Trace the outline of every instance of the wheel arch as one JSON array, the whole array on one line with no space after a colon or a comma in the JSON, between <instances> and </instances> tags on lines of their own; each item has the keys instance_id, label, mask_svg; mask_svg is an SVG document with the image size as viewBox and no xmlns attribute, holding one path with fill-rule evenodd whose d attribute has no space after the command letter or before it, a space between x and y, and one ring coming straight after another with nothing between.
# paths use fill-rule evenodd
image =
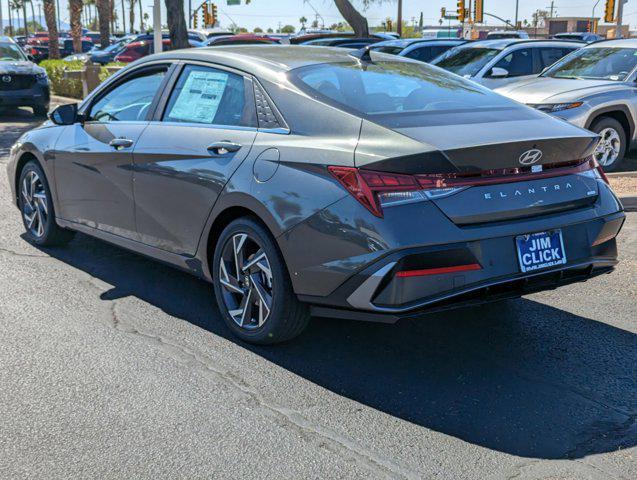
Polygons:
<instances>
[{"instance_id":1,"label":"wheel arch","mask_svg":"<svg viewBox=\"0 0 637 480\"><path fill-rule=\"evenodd\" d=\"M249 217L262 224L273 237L283 256L285 257L276 238L281 234L281 229L267 209L264 205L254 198L246 194L236 192L225 196L220 201L214 208L204 232L205 234L200 245L201 255L199 256L205 260L204 275L208 280L212 281L213 277L211 268L215 245L223 229L233 221L242 217Z\"/></svg>"},{"instance_id":2,"label":"wheel arch","mask_svg":"<svg viewBox=\"0 0 637 480\"><path fill-rule=\"evenodd\" d=\"M13 181L15 189L15 194L16 198L14 200L17 202L20 194L19 193L20 189L19 184L21 175L24 168L26 164L30 161L35 161L45 174L46 176L46 172L42 164L36 155L29 151L26 151L21 154L16 163L15 174ZM49 189L51 188L49 181Z\"/></svg>"},{"instance_id":3,"label":"wheel arch","mask_svg":"<svg viewBox=\"0 0 637 480\"><path fill-rule=\"evenodd\" d=\"M622 126L626 135L627 143L629 146L631 144L635 130L635 124L631 113L627 106L623 105L616 105L602 108L594 111L589 117L585 125L585 129L590 129L594 122L595 122L601 118L606 117L612 118L618 121Z\"/></svg>"}]
</instances>

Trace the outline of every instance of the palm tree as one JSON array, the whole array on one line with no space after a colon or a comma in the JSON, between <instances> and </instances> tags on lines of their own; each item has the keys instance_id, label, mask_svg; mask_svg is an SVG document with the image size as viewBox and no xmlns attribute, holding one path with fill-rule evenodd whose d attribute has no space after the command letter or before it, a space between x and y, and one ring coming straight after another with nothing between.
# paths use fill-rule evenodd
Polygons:
<instances>
[{"instance_id":1,"label":"palm tree","mask_svg":"<svg viewBox=\"0 0 637 480\"><path fill-rule=\"evenodd\" d=\"M111 5L110 0L96 0L96 6L98 13L99 26L100 36L100 47L103 49L110 44L110 34L111 12Z\"/></svg>"},{"instance_id":2,"label":"palm tree","mask_svg":"<svg viewBox=\"0 0 637 480\"><path fill-rule=\"evenodd\" d=\"M308 21L306 17L304 16L302 16L299 20L299 21L301 24L301 30L303 30L305 29L305 25L307 22Z\"/></svg>"},{"instance_id":3,"label":"palm tree","mask_svg":"<svg viewBox=\"0 0 637 480\"><path fill-rule=\"evenodd\" d=\"M171 45L173 49L187 48L190 46L188 41L186 21L184 15L184 5L183 0L164 0L165 2L167 13L167 20L170 37Z\"/></svg>"},{"instance_id":4,"label":"palm tree","mask_svg":"<svg viewBox=\"0 0 637 480\"><path fill-rule=\"evenodd\" d=\"M49 59L60 59L58 32L56 16L55 0L43 0L43 3L45 20L48 32L49 42Z\"/></svg>"},{"instance_id":5,"label":"palm tree","mask_svg":"<svg viewBox=\"0 0 637 480\"><path fill-rule=\"evenodd\" d=\"M127 0L129 4L129 15L130 33L134 33L135 8L135 5L137 0Z\"/></svg>"},{"instance_id":6,"label":"palm tree","mask_svg":"<svg viewBox=\"0 0 637 480\"><path fill-rule=\"evenodd\" d=\"M143 33L144 29L144 17L142 9L142 0L138 0L139 9L140 29L140 33Z\"/></svg>"},{"instance_id":7,"label":"palm tree","mask_svg":"<svg viewBox=\"0 0 637 480\"><path fill-rule=\"evenodd\" d=\"M83 0L69 0L71 36L73 40L73 49L75 53L82 53L82 29L81 16L83 8Z\"/></svg>"}]
</instances>

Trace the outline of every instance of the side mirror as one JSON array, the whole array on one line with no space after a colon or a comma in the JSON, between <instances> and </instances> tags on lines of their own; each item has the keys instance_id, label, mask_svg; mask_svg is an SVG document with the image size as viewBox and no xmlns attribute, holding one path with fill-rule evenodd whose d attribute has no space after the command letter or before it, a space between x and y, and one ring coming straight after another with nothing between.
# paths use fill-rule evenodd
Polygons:
<instances>
[{"instance_id":1,"label":"side mirror","mask_svg":"<svg viewBox=\"0 0 637 480\"><path fill-rule=\"evenodd\" d=\"M494 78L503 78L508 77L509 73L506 69L498 67L493 67L490 72L489 77Z\"/></svg>"},{"instance_id":2,"label":"side mirror","mask_svg":"<svg viewBox=\"0 0 637 480\"><path fill-rule=\"evenodd\" d=\"M78 104L66 104L59 106L49 114L49 118L54 124L59 125L72 125L78 121Z\"/></svg>"},{"instance_id":3,"label":"side mirror","mask_svg":"<svg viewBox=\"0 0 637 480\"><path fill-rule=\"evenodd\" d=\"M27 54L27 57L29 61L34 62L36 61L34 56L31 54Z\"/></svg>"}]
</instances>

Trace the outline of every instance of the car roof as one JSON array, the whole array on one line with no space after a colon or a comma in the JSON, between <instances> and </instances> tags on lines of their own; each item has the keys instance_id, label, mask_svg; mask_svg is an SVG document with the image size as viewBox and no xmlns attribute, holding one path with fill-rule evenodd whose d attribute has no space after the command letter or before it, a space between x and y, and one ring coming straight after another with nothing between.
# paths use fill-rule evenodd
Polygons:
<instances>
[{"instance_id":1,"label":"car roof","mask_svg":"<svg viewBox=\"0 0 637 480\"><path fill-rule=\"evenodd\" d=\"M589 44L586 48L596 47L603 44L604 47L613 48L637 48L637 39L627 38L629 39L614 39L602 40Z\"/></svg>"},{"instance_id":2,"label":"car roof","mask_svg":"<svg viewBox=\"0 0 637 480\"><path fill-rule=\"evenodd\" d=\"M408 39L404 39L388 40L380 42L373 44L373 47L389 46L394 47L401 47L405 48L412 45L416 43L429 43L452 42L464 43L468 41L463 39L457 38L412 38Z\"/></svg>"},{"instance_id":3,"label":"car roof","mask_svg":"<svg viewBox=\"0 0 637 480\"><path fill-rule=\"evenodd\" d=\"M269 78L275 81L281 74L293 69L305 66L329 63L346 63L355 64L359 61L350 54L351 50L335 47L292 45L267 45L235 45L212 47L204 47L169 51L147 56L137 61L135 65L158 60L163 58L177 60L191 60L217 63L249 73ZM379 55L395 62L414 62L413 60L402 57L374 52L374 55Z\"/></svg>"},{"instance_id":4,"label":"car roof","mask_svg":"<svg viewBox=\"0 0 637 480\"><path fill-rule=\"evenodd\" d=\"M532 45L536 44L540 45L563 46L584 46L583 42L574 41L533 39L519 39L514 38L510 39L479 40L460 45L461 48L489 48L502 50L510 46L523 43Z\"/></svg>"},{"instance_id":5,"label":"car roof","mask_svg":"<svg viewBox=\"0 0 637 480\"><path fill-rule=\"evenodd\" d=\"M3 42L15 43L15 42L11 37L7 36L0 36L0 41Z\"/></svg>"}]
</instances>

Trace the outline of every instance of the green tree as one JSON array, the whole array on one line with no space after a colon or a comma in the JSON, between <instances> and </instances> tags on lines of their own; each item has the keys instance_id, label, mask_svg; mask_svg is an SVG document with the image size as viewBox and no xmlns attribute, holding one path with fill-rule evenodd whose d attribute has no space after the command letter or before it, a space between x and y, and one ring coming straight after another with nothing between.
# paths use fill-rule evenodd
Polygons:
<instances>
[{"instance_id":1,"label":"green tree","mask_svg":"<svg viewBox=\"0 0 637 480\"><path fill-rule=\"evenodd\" d=\"M302 16L299 20L300 25L301 23L301 29L305 29L305 25L307 22L308 21L306 17L304 16Z\"/></svg>"},{"instance_id":2,"label":"green tree","mask_svg":"<svg viewBox=\"0 0 637 480\"><path fill-rule=\"evenodd\" d=\"M263 29L259 27L255 27L253 31L253 33L263 33Z\"/></svg>"},{"instance_id":3,"label":"green tree","mask_svg":"<svg viewBox=\"0 0 637 480\"><path fill-rule=\"evenodd\" d=\"M295 31L295 27L291 25L286 25L281 29L281 33L288 34L293 34Z\"/></svg>"}]
</instances>

